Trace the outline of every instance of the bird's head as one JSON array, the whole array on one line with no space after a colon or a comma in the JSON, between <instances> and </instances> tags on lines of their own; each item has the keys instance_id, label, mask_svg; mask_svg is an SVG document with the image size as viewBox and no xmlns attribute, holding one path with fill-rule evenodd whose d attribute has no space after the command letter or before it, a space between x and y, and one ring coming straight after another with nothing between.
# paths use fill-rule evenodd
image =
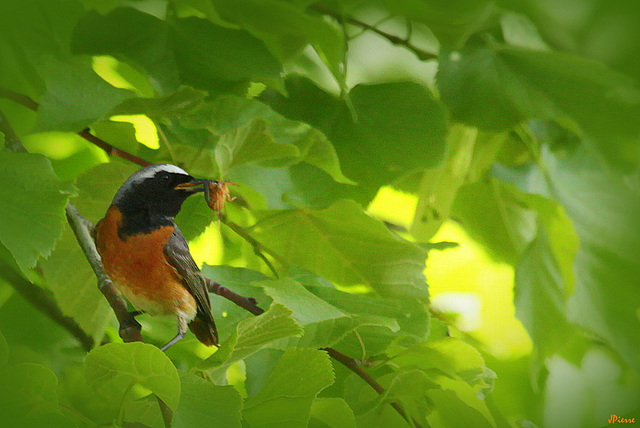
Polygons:
<instances>
[{"instance_id":1,"label":"bird's head","mask_svg":"<svg viewBox=\"0 0 640 428\"><path fill-rule=\"evenodd\" d=\"M174 165L165 164L147 166L136 172L120 187L113 200L112 204L118 207L124 215L130 214L134 215L144 212L153 216L173 218L177 215L187 197L198 192L205 191L203 186L206 181L195 179L184 170Z\"/></svg>"}]
</instances>

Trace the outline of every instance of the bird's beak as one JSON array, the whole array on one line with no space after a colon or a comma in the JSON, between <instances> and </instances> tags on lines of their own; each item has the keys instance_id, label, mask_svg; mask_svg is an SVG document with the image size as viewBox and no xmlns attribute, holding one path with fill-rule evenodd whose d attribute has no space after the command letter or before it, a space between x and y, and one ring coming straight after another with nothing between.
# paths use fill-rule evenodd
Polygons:
<instances>
[{"instance_id":1,"label":"bird's beak","mask_svg":"<svg viewBox=\"0 0 640 428\"><path fill-rule=\"evenodd\" d=\"M174 187L175 190L184 190L193 193L201 192L205 190L204 185L208 180L197 179L193 179L188 182L182 183Z\"/></svg>"}]
</instances>

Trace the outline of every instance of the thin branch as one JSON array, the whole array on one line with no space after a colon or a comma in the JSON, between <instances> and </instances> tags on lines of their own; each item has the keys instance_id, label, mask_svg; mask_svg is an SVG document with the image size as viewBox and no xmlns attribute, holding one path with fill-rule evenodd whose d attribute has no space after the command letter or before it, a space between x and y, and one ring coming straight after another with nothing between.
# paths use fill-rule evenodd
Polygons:
<instances>
[{"instance_id":1,"label":"thin branch","mask_svg":"<svg viewBox=\"0 0 640 428\"><path fill-rule=\"evenodd\" d=\"M148 166L152 164L152 163L146 160L125 151L119 149L99 138L90 133L88 128L76 133L81 137L102 149L110 156L116 156L131 161L131 162L141 166Z\"/></svg>"},{"instance_id":2,"label":"thin branch","mask_svg":"<svg viewBox=\"0 0 640 428\"><path fill-rule=\"evenodd\" d=\"M318 12L332 17L340 22L345 22L361 28L365 30L373 32L386 39L393 44L403 46L415 54L422 61L437 59L439 55L424 50L411 43L409 39L403 38L386 32L373 25L368 24L353 17L343 15L318 4L313 4L311 8Z\"/></svg>"},{"instance_id":3,"label":"thin branch","mask_svg":"<svg viewBox=\"0 0 640 428\"><path fill-rule=\"evenodd\" d=\"M255 299L242 296L234 292L214 281L206 278L207 282L207 290L212 293L216 294L227 299L251 313L257 316L265 312L263 309L258 306Z\"/></svg>"}]
</instances>

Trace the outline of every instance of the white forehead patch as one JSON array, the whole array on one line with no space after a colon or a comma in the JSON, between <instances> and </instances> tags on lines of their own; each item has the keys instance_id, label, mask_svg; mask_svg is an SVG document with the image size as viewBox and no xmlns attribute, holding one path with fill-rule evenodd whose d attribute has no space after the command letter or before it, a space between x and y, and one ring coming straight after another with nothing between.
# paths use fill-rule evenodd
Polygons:
<instances>
[{"instance_id":1,"label":"white forehead patch","mask_svg":"<svg viewBox=\"0 0 640 428\"><path fill-rule=\"evenodd\" d=\"M189 175L186 171L172 164L160 164L156 165L150 165L138 171L128 178L115 195L113 203L117 203L122 198L123 194L133 186L149 178L153 178L158 172L166 172L176 174Z\"/></svg>"}]
</instances>

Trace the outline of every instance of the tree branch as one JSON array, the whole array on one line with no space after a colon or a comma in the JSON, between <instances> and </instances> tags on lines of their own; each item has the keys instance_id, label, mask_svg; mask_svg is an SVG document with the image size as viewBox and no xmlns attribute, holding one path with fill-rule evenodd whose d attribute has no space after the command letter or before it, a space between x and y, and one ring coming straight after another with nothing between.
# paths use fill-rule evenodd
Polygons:
<instances>
[{"instance_id":1,"label":"tree branch","mask_svg":"<svg viewBox=\"0 0 640 428\"><path fill-rule=\"evenodd\" d=\"M393 44L403 46L415 54L422 61L437 59L438 55L434 53L426 51L412 44L409 39L410 33L409 33L408 37L404 38L388 33L372 25L368 24L353 17L343 15L318 4L315 4L309 7L318 12L330 16L338 21L342 23L348 23L361 28L367 31L373 32L386 39Z\"/></svg>"}]
</instances>

